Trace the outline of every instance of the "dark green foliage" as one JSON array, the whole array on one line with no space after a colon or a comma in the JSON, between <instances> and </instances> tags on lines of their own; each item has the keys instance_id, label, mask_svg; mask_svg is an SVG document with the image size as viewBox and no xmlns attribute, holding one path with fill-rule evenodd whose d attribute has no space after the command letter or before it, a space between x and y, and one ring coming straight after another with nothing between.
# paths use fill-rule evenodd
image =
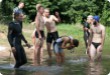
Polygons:
<instances>
[{"instance_id":1,"label":"dark green foliage","mask_svg":"<svg viewBox=\"0 0 110 75\"><path fill-rule=\"evenodd\" d=\"M36 17L36 12L35 5L39 3L41 3L45 8L47 8L45 7L50 8L51 13L54 14L55 11L59 11L61 15L62 21L63 22L69 23L73 23L80 22L82 17L82 14L90 15L88 14L95 15L99 15L101 18L101 22L106 25L110 22L110 3L106 0L3 0L2 4L1 2L2 6L1 6L2 8L0 12L3 12L1 13L0 14L4 15L2 16L7 16L9 17L12 13L13 8L17 6L19 2L19 1L23 1L25 4L25 6L24 11L27 16L28 14L27 20L29 20L34 21L35 15Z\"/></svg>"}]
</instances>

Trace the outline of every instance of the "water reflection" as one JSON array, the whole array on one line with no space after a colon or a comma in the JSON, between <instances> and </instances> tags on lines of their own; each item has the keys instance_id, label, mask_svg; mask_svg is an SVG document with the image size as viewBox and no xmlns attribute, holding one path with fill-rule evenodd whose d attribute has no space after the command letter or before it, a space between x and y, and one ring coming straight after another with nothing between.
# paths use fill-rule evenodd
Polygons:
<instances>
[{"instance_id":1,"label":"water reflection","mask_svg":"<svg viewBox=\"0 0 110 75\"><path fill-rule=\"evenodd\" d=\"M96 62L89 62L87 73L87 75L102 75L103 73L103 68L101 63L100 62L94 63Z\"/></svg>"},{"instance_id":2,"label":"water reflection","mask_svg":"<svg viewBox=\"0 0 110 75\"><path fill-rule=\"evenodd\" d=\"M52 75L54 74L50 74L47 72L36 72L31 75Z\"/></svg>"},{"instance_id":3,"label":"water reflection","mask_svg":"<svg viewBox=\"0 0 110 75\"><path fill-rule=\"evenodd\" d=\"M17 70L14 70L11 75L27 75L24 73L22 73Z\"/></svg>"}]
</instances>

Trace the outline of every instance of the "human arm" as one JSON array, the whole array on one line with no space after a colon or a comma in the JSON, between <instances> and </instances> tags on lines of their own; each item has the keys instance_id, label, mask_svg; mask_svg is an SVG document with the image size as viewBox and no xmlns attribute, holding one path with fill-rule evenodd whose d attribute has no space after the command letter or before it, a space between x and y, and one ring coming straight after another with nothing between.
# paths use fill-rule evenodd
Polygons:
<instances>
[{"instance_id":1,"label":"human arm","mask_svg":"<svg viewBox=\"0 0 110 75\"><path fill-rule=\"evenodd\" d=\"M62 38L63 41L61 47L63 49L69 49L71 46L71 41L70 44L67 44L70 39L66 38Z\"/></svg>"},{"instance_id":2,"label":"human arm","mask_svg":"<svg viewBox=\"0 0 110 75\"><path fill-rule=\"evenodd\" d=\"M38 34L38 38L41 39L42 37L41 38L40 27L39 16L36 16L35 20L36 26L36 30Z\"/></svg>"},{"instance_id":3,"label":"human arm","mask_svg":"<svg viewBox=\"0 0 110 75\"><path fill-rule=\"evenodd\" d=\"M13 38L12 34L13 30L13 23L10 23L8 27L8 36L7 34L8 41L11 47L14 47L13 42Z\"/></svg>"},{"instance_id":4,"label":"human arm","mask_svg":"<svg viewBox=\"0 0 110 75\"><path fill-rule=\"evenodd\" d=\"M54 21L57 22L61 22L61 20L60 16L58 12L55 12L55 17L53 14L52 16Z\"/></svg>"},{"instance_id":5,"label":"human arm","mask_svg":"<svg viewBox=\"0 0 110 75\"><path fill-rule=\"evenodd\" d=\"M101 46L100 51L102 51L103 45L104 47L105 35L105 27L103 27L102 30L102 35Z\"/></svg>"},{"instance_id":6,"label":"human arm","mask_svg":"<svg viewBox=\"0 0 110 75\"><path fill-rule=\"evenodd\" d=\"M90 30L90 35L88 41L87 53L89 54L90 45L91 45L93 37L93 32L91 28Z\"/></svg>"}]
</instances>

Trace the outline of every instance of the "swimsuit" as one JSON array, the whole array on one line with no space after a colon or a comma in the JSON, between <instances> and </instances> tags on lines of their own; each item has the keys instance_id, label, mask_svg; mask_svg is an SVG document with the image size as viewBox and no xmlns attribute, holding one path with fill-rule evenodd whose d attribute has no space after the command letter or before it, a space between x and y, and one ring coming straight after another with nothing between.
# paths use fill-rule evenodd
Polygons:
<instances>
[{"instance_id":1,"label":"swimsuit","mask_svg":"<svg viewBox=\"0 0 110 75\"><path fill-rule=\"evenodd\" d=\"M53 39L55 42L56 38L57 40L59 36L57 31L55 32L53 32L47 33L47 41L46 39L47 43L52 43Z\"/></svg>"},{"instance_id":2,"label":"swimsuit","mask_svg":"<svg viewBox=\"0 0 110 75\"><path fill-rule=\"evenodd\" d=\"M96 49L101 45L101 43L97 43L93 42L92 43Z\"/></svg>"},{"instance_id":3,"label":"swimsuit","mask_svg":"<svg viewBox=\"0 0 110 75\"><path fill-rule=\"evenodd\" d=\"M16 61L16 63L14 67L16 68L20 68L19 67L27 62L27 60L24 49L21 43L22 37L24 37L22 34L22 30L21 26L19 22L11 22L10 24L9 22L8 33L8 40L11 47L15 47L16 52L13 53L14 57Z\"/></svg>"}]
</instances>

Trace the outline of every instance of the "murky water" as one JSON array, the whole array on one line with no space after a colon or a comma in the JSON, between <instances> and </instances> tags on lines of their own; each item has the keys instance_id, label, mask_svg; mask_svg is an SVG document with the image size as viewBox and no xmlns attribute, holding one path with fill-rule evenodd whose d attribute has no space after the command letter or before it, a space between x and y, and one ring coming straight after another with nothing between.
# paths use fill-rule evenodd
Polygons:
<instances>
[{"instance_id":1,"label":"murky water","mask_svg":"<svg viewBox=\"0 0 110 75\"><path fill-rule=\"evenodd\" d=\"M9 64L1 64L0 67L0 72L4 75L108 75L110 71L110 66L109 68L110 64L110 60L109 60L110 58L105 57L101 60L104 60L100 63L101 62L91 63L86 59L88 58L82 57L84 58L80 57L82 58L68 59L67 59L64 65L60 67L59 66L55 66L54 64L51 66L37 66L39 67L31 66L27 65L26 67L26 65L21 67L20 69L16 69L16 70L14 69L12 63L11 65Z\"/></svg>"}]
</instances>

